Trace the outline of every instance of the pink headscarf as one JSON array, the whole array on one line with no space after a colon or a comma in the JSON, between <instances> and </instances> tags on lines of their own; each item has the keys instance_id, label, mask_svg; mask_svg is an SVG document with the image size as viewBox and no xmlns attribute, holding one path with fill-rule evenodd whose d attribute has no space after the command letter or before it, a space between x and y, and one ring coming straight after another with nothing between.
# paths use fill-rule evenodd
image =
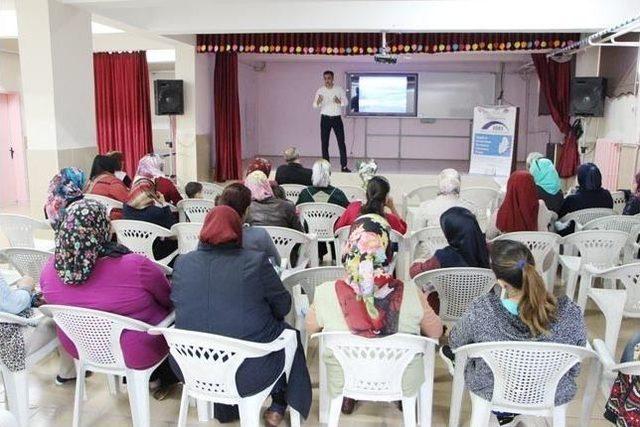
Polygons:
<instances>
[{"instance_id":1,"label":"pink headscarf","mask_svg":"<svg viewBox=\"0 0 640 427\"><path fill-rule=\"evenodd\" d=\"M261 171L257 170L257 171L252 172L245 178L244 185L251 191L252 199L258 201L262 201L266 199L274 196L274 194L268 179L266 175Z\"/></svg>"},{"instance_id":2,"label":"pink headscarf","mask_svg":"<svg viewBox=\"0 0 640 427\"><path fill-rule=\"evenodd\" d=\"M164 176L163 170L164 163L163 159L156 155L152 154L148 154L141 158L139 162L134 182L141 178L146 178L151 180L155 180L156 178Z\"/></svg>"}]
</instances>

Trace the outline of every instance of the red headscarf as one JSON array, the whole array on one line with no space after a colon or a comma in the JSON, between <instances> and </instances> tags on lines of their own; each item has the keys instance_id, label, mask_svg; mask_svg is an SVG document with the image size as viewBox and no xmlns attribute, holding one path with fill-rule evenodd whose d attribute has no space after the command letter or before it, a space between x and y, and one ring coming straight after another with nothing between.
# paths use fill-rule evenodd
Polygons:
<instances>
[{"instance_id":1,"label":"red headscarf","mask_svg":"<svg viewBox=\"0 0 640 427\"><path fill-rule=\"evenodd\" d=\"M539 205L537 189L532 175L525 171L515 171L508 179L506 195L504 201L498 211L496 225L498 229L504 233L523 231L538 231L538 213Z\"/></svg>"},{"instance_id":2,"label":"red headscarf","mask_svg":"<svg viewBox=\"0 0 640 427\"><path fill-rule=\"evenodd\" d=\"M236 211L232 207L222 205L216 207L209 212L205 218L203 226L200 233L200 241L207 244L214 245L218 245L228 243L236 243L240 245L242 241L242 220Z\"/></svg>"}]
</instances>

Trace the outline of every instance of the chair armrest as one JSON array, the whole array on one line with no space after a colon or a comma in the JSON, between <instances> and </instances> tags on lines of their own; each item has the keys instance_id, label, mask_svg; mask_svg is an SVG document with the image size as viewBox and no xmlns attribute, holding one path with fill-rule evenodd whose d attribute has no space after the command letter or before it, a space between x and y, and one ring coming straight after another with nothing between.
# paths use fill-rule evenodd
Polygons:
<instances>
[{"instance_id":1,"label":"chair armrest","mask_svg":"<svg viewBox=\"0 0 640 427\"><path fill-rule=\"evenodd\" d=\"M24 317L8 313L1 312L0 315L0 322L7 323L15 324L21 326L29 326L34 327L46 316L39 315L29 318Z\"/></svg>"},{"instance_id":2,"label":"chair armrest","mask_svg":"<svg viewBox=\"0 0 640 427\"><path fill-rule=\"evenodd\" d=\"M597 354L605 370L610 371L615 367L616 363L613 358L611 354L602 340L598 339L593 339L593 347Z\"/></svg>"},{"instance_id":3,"label":"chair armrest","mask_svg":"<svg viewBox=\"0 0 640 427\"><path fill-rule=\"evenodd\" d=\"M583 267L586 272L594 276L600 276L605 275L615 269L615 267L611 268L604 269L596 267L591 264L587 264L583 266Z\"/></svg>"},{"instance_id":4,"label":"chair armrest","mask_svg":"<svg viewBox=\"0 0 640 427\"><path fill-rule=\"evenodd\" d=\"M172 325L175 321L175 311L172 311L168 316L155 326L155 328L167 328Z\"/></svg>"}]
</instances>

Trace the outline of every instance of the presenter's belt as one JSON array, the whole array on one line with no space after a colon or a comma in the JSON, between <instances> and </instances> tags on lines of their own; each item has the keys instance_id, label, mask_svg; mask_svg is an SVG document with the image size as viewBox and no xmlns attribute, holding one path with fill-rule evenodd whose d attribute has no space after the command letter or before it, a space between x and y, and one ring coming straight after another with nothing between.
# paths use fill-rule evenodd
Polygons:
<instances>
[{"instance_id":1,"label":"presenter's belt","mask_svg":"<svg viewBox=\"0 0 640 427\"><path fill-rule=\"evenodd\" d=\"M337 118L341 118L343 116L341 115L331 115L321 114L321 117L325 117L331 119Z\"/></svg>"}]
</instances>

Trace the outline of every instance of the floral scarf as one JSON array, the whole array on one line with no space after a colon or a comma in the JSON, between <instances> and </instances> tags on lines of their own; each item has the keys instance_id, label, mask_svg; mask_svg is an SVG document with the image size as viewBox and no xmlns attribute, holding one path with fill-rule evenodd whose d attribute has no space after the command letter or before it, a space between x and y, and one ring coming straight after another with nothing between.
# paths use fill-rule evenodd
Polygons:
<instances>
[{"instance_id":1,"label":"floral scarf","mask_svg":"<svg viewBox=\"0 0 640 427\"><path fill-rule=\"evenodd\" d=\"M60 279L67 285L78 285L84 283L92 273L96 263L100 257L107 256L117 257L130 252L124 247L110 242L110 225L105 207L99 202L89 199L82 199L68 208L61 220L55 236L54 266Z\"/></svg>"},{"instance_id":2,"label":"floral scarf","mask_svg":"<svg viewBox=\"0 0 640 427\"><path fill-rule=\"evenodd\" d=\"M272 188L266 175L261 171L257 170L252 172L245 178L244 185L250 190L252 195L252 199L258 201L262 201L274 196Z\"/></svg>"},{"instance_id":3,"label":"floral scarf","mask_svg":"<svg viewBox=\"0 0 640 427\"><path fill-rule=\"evenodd\" d=\"M399 310L402 302L403 292L403 283L393 278L388 269L391 259L391 251L389 235L390 226L384 218L375 214L368 214L360 217L352 224L349 236L343 250L342 262L345 267L347 275L345 279L336 281L335 287L339 302L346 321L352 333L366 337L377 337L393 334L398 331Z\"/></svg>"},{"instance_id":4,"label":"floral scarf","mask_svg":"<svg viewBox=\"0 0 640 427\"><path fill-rule=\"evenodd\" d=\"M56 228L60 219L63 215L65 210L70 204L83 197L83 189L85 185L86 179L85 173L80 169L73 167L66 167L54 176L50 182L47 194L48 194L44 207L46 216L53 228Z\"/></svg>"}]
</instances>

